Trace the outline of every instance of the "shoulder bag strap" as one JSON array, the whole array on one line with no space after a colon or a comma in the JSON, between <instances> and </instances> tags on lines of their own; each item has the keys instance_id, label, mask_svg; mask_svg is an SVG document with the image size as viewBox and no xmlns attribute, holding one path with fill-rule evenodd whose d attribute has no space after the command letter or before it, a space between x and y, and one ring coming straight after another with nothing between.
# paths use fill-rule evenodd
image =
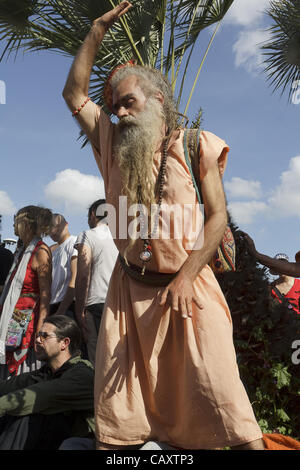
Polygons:
<instances>
[{"instance_id":1,"label":"shoulder bag strap","mask_svg":"<svg viewBox=\"0 0 300 470\"><path fill-rule=\"evenodd\" d=\"M190 172L192 180L196 193L199 204L202 204L201 187L199 173L200 147L200 129L185 129L184 132L183 141L185 160Z\"/></svg>"}]
</instances>

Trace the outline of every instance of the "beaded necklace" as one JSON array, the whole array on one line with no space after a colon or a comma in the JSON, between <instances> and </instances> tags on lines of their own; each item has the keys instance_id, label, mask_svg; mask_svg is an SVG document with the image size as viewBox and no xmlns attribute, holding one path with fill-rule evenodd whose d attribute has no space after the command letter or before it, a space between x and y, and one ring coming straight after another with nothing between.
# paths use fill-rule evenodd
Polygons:
<instances>
[{"instance_id":1,"label":"beaded necklace","mask_svg":"<svg viewBox=\"0 0 300 470\"><path fill-rule=\"evenodd\" d=\"M155 234L158 227L159 219L159 215L162 202L163 187L165 180L166 165L167 159L167 142L164 143L162 158L159 173L156 185L156 193L158 190L158 198L157 211L155 219L154 226L152 233L148 234L148 238L142 238L143 244L143 249L140 253L139 257L143 264L141 275L144 275L146 267L146 263L150 261L152 257L152 249L150 240ZM142 215L141 220L141 232L142 236L145 233L144 228L144 218Z\"/></svg>"}]
</instances>

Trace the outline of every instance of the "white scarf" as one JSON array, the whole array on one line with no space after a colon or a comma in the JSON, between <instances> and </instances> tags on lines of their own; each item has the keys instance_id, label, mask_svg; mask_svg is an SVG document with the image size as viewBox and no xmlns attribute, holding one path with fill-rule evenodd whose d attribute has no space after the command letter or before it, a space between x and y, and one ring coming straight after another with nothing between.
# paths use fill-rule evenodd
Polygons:
<instances>
[{"instance_id":1,"label":"white scarf","mask_svg":"<svg viewBox=\"0 0 300 470\"><path fill-rule=\"evenodd\" d=\"M21 253L21 250L15 257L13 264L7 277L6 281L0 300L0 305L3 305L0 321L0 364L6 364L6 349L5 344L8 327L10 321L16 304L20 296L28 264L32 254L37 244L42 239L39 237L35 237L30 243L24 252L16 272L10 284L9 281L10 277L16 266Z\"/></svg>"}]
</instances>

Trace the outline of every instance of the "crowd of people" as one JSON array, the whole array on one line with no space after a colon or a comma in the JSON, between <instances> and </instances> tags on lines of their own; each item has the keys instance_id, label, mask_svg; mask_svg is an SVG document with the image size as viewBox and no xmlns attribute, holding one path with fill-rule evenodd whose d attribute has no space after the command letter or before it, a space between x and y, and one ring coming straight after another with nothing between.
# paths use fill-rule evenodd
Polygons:
<instances>
[{"instance_id":1,"label":"crowd of people","mask_svg":"<svg viewBox=\"0 0 300 470\"><path fill-rule=\"evenodd\" d=\"M1 246L1 286L2 294L0 302L1 359L0 368L1 387L0 424L0 449L56 448L66 438L72 436L93 437L93 400L95 349L101 317L110 278L117 256L117 251L106 223L102 221L104 217L97 217L95 213L98 207L106 201L101 199L94 202L88 212L89 229L76 236L70 235L68 223L63 215L38 206L26 206L18 211L14 219L14 228L18 241L15 254ZM55 244L49 246L42 240L47 234ZM87 422L85 426L77 424L82 420Z\"/></svg>"},{"instance_id":2,"label":"crowd of people","mask_svg":"<svg viewBox=\"0 0 300 470\"><path fill-rule=\"evenodd\" d=\"M64 99L91 143L95 158L104 181L106 200L96 200L87 211L89 228L77 236L71 235L65 216L37 206L27 206L18 211L14 219L15 232L20 241L2 291L0 326L0 448L29 448L33 446L69 449L82 445L99 450L138 448L153 440L168 446L184 449L214 449L228 447L232 449L264 450L263 437L238 371L232 335L232 320L226 300L212 271L208 265L219 244L227 224L226 204L222 181L229 149L224 141L210 132L201 131L198 171L205 217L204 234L194 250L189 247L192 225L182 237L158 238L155 231L159 226L157 218L153 230L141 230L141 236L129 239L119 235L122 216L121 196L126 196L128 207L135 204L149 209L152 203L171 205L188 205L192 207L191 218L196 219L196 189L184 152L184 129L180 128L170 84L157 70L129 63L116 69L109 77L104 90L105 105L119 120L114 125L102 108L87 97L93 63L104 36L112 25L132 7L128 1L122 1L118 6L94 21L72 64L63 92ZM99 216L98 208L107 203L115 208L118 235L113 238L104 215ZM55 243L48 247L42 239L48 233Z\"/></svg>"}]
</instances>

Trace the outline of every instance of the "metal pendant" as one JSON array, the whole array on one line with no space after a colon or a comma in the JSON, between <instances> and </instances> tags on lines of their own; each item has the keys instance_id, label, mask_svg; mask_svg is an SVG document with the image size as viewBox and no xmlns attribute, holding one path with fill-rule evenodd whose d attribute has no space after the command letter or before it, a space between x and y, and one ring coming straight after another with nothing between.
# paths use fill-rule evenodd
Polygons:
<instances>
[{"instance_id":1,"label":"metal pendant","mask_svg":"<svg viewBox=\"0 0 300 470\"><path fill-rule=\"evenodd\" d=\"M141 252L139 256L141 261L146 262L150 261L150 260L152 256L152 254L150 250L146 249Z\"/></svg>"}]
</instances>

